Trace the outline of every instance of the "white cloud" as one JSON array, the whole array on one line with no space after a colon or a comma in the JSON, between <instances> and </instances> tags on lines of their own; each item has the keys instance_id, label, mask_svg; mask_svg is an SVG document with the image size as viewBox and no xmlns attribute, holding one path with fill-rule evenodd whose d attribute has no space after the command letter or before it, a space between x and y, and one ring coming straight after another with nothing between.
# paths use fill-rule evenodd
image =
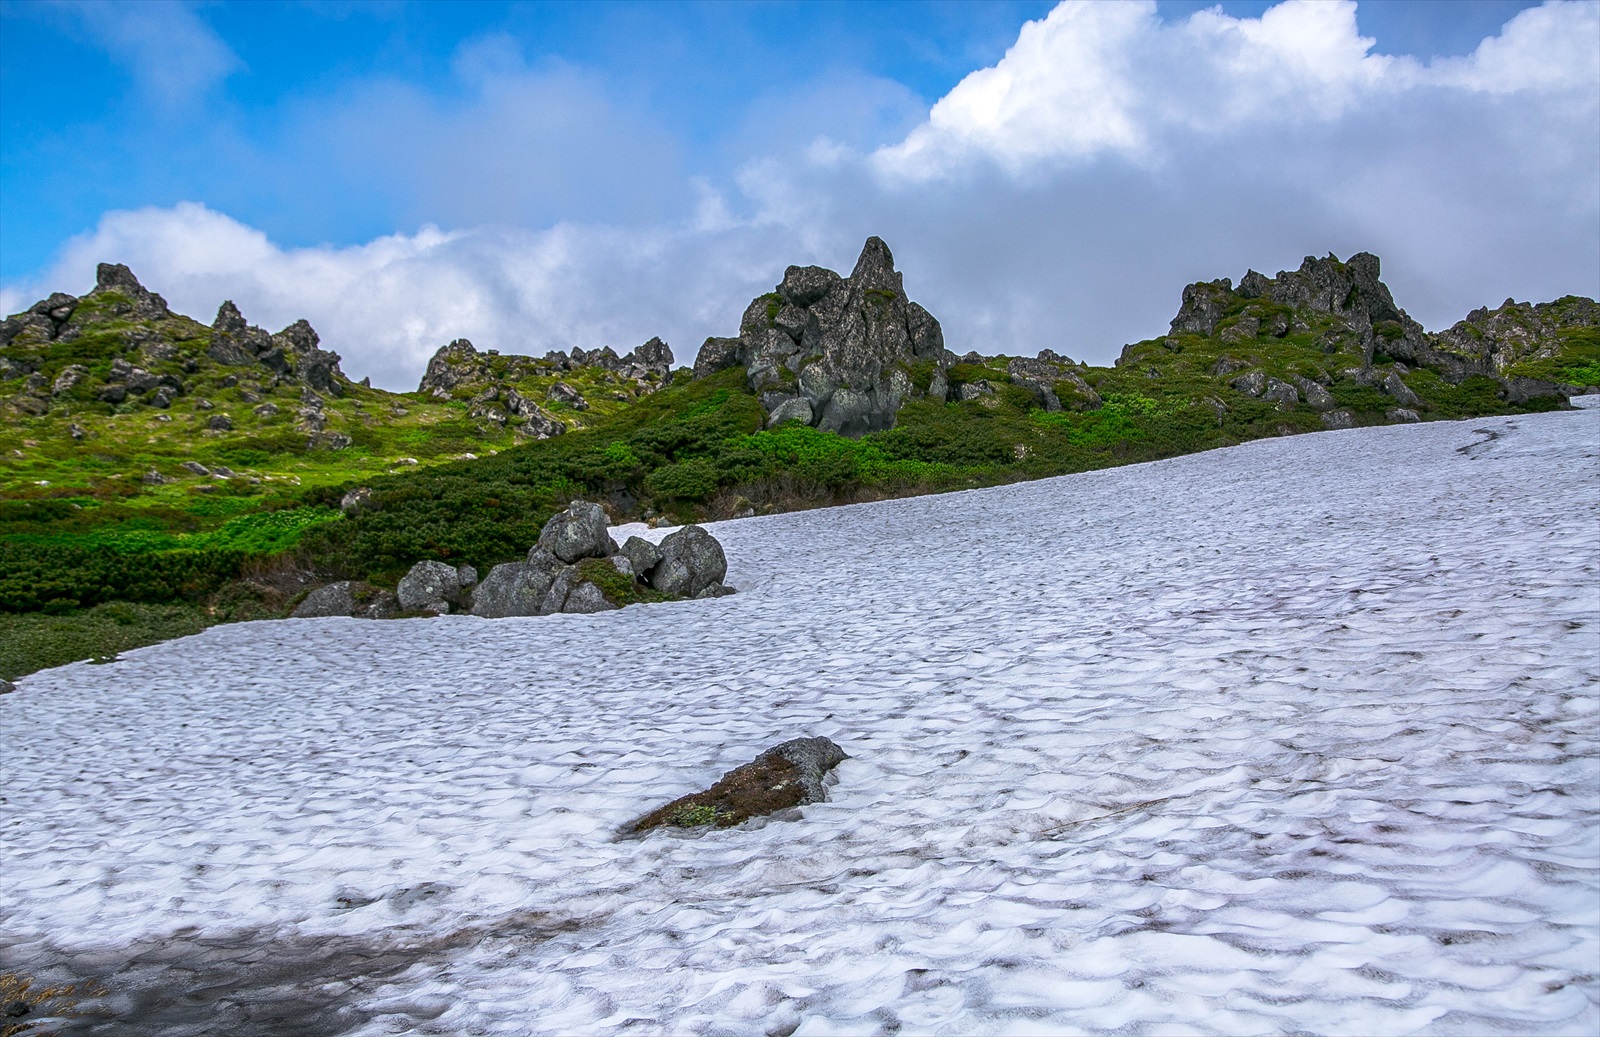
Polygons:
<instances>
[{"instance_id":1,"label":"white cloud","mask_svg":"<svg viewBox=\"0 0 1600 1037\"><path fill-rule=\"evenodd\" d=\"M1502 299L1600 293L1600 58L1600 4L1556 3L1524 11L1469 56L1428 62L1372 54L1352 3L1289 3L1242 20L1212 10L1166 24L1148 4L1066 4L1024 28L1002 62L968 76L897 142L874 151L860 141L903 102L880 83L860 83L860 100L881 114L853 115L836 135L806 121L803 141L779 139L727 179L687 177L656 161L649 119L622 111L589 73L560 67L530 70L504 41L486 40L457 57L466 100L429 98L403 83L374 86L342 115L324 115L379 182L409 181L422 198L454 186L462 207L431 219L473 229L387 236L356 247L279 248L259 232L197 205L108 214L94 232L67 245L55 270L4 294L8 311L52 289L83 290L98 259L124 261L181 309L206 317L225 296L269 327L307 316L352 372L393 388L413 387L431 350L462 334L483 346L523 352L607 344L623 350L659 333L687 361L706 334L733 334L746 301L776 283L785 264L815 262L847 270L868 233L893 245L910 293L939 316L955 351L1030 353L1045 347L1104 364L1127 342L1164 332L1185 282L1295 266L1308 253L1376 251L1400 303L1431 328ZM603 201L543 230L514 229L535 198L570 189ZM808 113L849 105L850 87L836 83ZM407 134L369 129L399 111Z\"/></svg>"},{"instance_id":2,"label":"white cloud","mask_svg":"<svg viewBox=\"0 0 1600 1037\"><path fill-rule=\"evenodd\" d=\"M165 106L174 107L188 103L243 66L236 54L195 12L191 4L174 0L142 0L138 3L115 3L78 0L60 5L60 9L70 13L82 29L117 62L125 67L144 91Z\"/></svg>"},{"instance_id":3,"label":"white cloud","mask_svg":"<svg viewBox=\"0 0 1600 1037\"><path fill-rule=\"evenodd\" d=\"M173 207L109 213L95 230L67 243L53 268L31 284L6 287L5 308L10 313L54 289L80 294L92 287L97 262L126 262L148 289L162 293L174 310L208 323L223 299L233 299L250 322L275 330L303 317L309 319L327 347L343 354L346 373L394 390L413 390L429 355L452 338L469 337L480 347L538 355L550 349L610 345L623 352L655 335L700 331L698 338L677 340L680 357L691 358L701 339L726 324L729 300L767 290L747 276L754 264L746 243L728 242L720 262L702 254L717 235L715 225L695 222L645 233L565 224L539 233L495 226L447 233L432 226L350 247L281 248L259 231L193 202Z\"/></svg>"}]
</instances>

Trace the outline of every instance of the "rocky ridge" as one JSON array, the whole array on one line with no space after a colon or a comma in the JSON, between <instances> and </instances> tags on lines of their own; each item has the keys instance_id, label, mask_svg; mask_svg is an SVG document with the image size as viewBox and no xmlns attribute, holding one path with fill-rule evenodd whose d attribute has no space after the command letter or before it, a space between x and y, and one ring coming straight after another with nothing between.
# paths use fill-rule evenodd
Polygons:
<instances>
[{"instance_id":1,"label":"rocky ridge","mask_svg":"<svg viewBox=\"0 0 1600 1037\"><path fill-rule=\"evenodd\" d=\"M466 399L473 417L502 428L509 425L528 438L543 439L564 433L570 425L554 416L561 412L576 413L589 410L590 402L577 388L559 379L547 387L539 401L517 386L532 378L550 378L581 370L601 375L601 391L614 401L629 402L670 384L674 359L670 346L657 337L620 357L609 345L592 350L549 351L542 359L493 351L479 352L468 339L457 339L442 348L431 358L417 392L438 400Z\"/></svg>"},{"instance_id":2,"label":"rocky ridge","mask_svg":"<svg viewBox=\"0 0 1600 1037\"><path fill-rule=\"evenodd\" d=\"M1600 322L1600 308L1591 300L1574 297L1536 305L1506 301L1498 310L1479 309L1444 332L1428 333L1399 306L1380 278L1380 259L1362 252L1349 259L1306 257L1299 269L1268 277L1250 269L1235 287L1229 278L1191 284L1184 289L1181 307L1159 347L1173 353L1212 344L1231 351L1217 357L1212 373L1233 389L1289 409L1302 404L1322 413L1327 427L1350 427L1351 416L1339 408L1328 389L1339 379L1375 388L1391 397L1390 421L1416 421L1429 404L1405 380L1412 370L1430 371L1451 386L1476 378L1492 379L1501 398L1515 404L1541 397L1563 399L1584 388L1563 380L1560 365L1537 367L1538 361L1552 361L1570 347L1568 332L1590 333ZM1279 346L1311 345L1325 358L1286 378L1273 375L1268 355ZM1119 367L1147 362L1154 356L1151 342L1127 346L1117 361Z\"/></svg>"}]
</instances>

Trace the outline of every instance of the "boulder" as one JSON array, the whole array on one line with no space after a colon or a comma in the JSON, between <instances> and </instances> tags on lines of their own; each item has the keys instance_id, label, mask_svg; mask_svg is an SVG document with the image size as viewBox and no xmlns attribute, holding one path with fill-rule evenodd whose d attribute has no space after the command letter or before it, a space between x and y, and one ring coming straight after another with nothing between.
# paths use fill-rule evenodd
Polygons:
<instances>
[{"instance_id":1,"label":"boulder","mask_svg":"<svg viewBox=\"0 0 1600 1037\"><path fill-rule=\"evenodd\" d=\"M588 557L605 557L615 553L617 549L608 534L608 524L605 512L599 505L581 501L572 501L564 512L559 512L546 523L539 536L538 545L561 561L569 564Z\"/></svg>"},{"instance_id":2,"label":"boulder","mask_svg":"<svg viewBox=\"0 0 1600 1037\"><path fill-rule=\"evenodd\" d=\"M389 619L400 609L395 596L389 592L358 581L340 581L313 590L292 613L293 618L348 617L378 619Z\"/></svg>"},{"instance_id":3,"label":"boulder","mask_svg":"<svg viewBox=\"0 0 1600 1037\"><path fill-rule=\"evenodd\" d=\"M1262 399L1274 402L1279 410L1284 411L1292 410L1299 402L1300 398L1298 391L1295 386L1275 378L1269 377L1265 381L1265 385L1262 395Z\"/></svg>"},{"instance_id":4,"label":"boulder","mask_svg":"<svg viewBox=\"0 0 1600 1037\"><path fill-rule=\"evenodd\" d=\"M1321 420L1325 427L1332 429L1349 429L1355 427L1355 418L1353 412L1342 408L1325 412L1320 415Z\"/></svg>"},{"instance_id":5,"label":"boulder","mask_svg":"<svg viewBox=\"0 0 1600 1037\"><path fill-rule=\"evenodd\" d=\"M372 498L372 491L370 487L358 487L347 492L342 496L339 505L341 513L347 515L355 513L369 506Z\"/></svg>"},{"instance_id":6,"label":"boulder","mask_svg":"<svg viewBox=\"0 0 1600 1037\"><path fill-rule=\"evenodd\" d=\"M409 611L449 612L449 603L458 600L461 589L459 574L455 567L443 562L430 560L416 563L397 586L396 595L402 609Z\"/></svg>"},{"instance_id":7,"label":"boulder","mask_svg":"<svg viewBox=\"0 0 1600 1037\"><path fill-rule=\"evenodd\" d=\"M0 679L0 694L8 694L13 693L16 689L14 683L8 680Z\"/></svg>"},{"instance_id":8,"label":"boulder","mask_svg":"<svg viewBox=\"0 0 1600 1037\"><path fill-rule=\"evenodd\" d=\"M1406 385L1397 372L1391 370L1382 381L1381 386L1384 392L1394 398L1399 407L1409 409L1417 409L1421 403L1420 397Z\"/></svg>"},{"instance_id":9,"label":"boulder","mask_svg":"<svg viewBox=\"0 0 1600 1037\"><path fill-rule=\"evenodd\" d=\"M1402 407L1395 407L1386 411L1386 417L1390 422L1405 423L1415 423L1421 420L1420 415L1416 410Z\"/></svg>"},{"instance_id":10,"label":"boulder","mask_svg":"<svg viewBox=\"0 0 1600 1037\"><path fill-rule=\"evenodd\" d=\"M558 381L551 386L547 393L547 397L551 402L565 405L579 411L587 410L589 405L582 395L575 389L566 383Z\"/></svg>"},{"instance_id":11,"label":"boulder","mask_svg":"<svg viewBox=\"0 0 1600 1037\"><path fill-rule=\"evenodd\" d=\"M663 539L660 545L661 559L651 574L650 585L661 593L692 598L713 585L720 585L726 574L726 558L720 543L702 528L691 524L673 532Z\"/></svg>"},{"instance_id":12,"label":"boulder","mask_svg":"<svg viewBox=\"0 0 1600 1037\"><path fill-rule=\"evenodd\" d=\"M761 753L753 761L729 771L708 789L677 799L644 815L626 827L627 833L640 833L664 826L685 828L707 826L730 827L755 817L769 815L777 811L826 801L826 776L848 756L837 744L825 737L807 737L784 742Z\"/></svg>"},{"instance_id":13,"label":"boulder","mask_svg":"<svg viewBox=\"0 0 1600 1037\"><path fill-rule=\"evenodd\" d=\"M623 556L627 557L635 576L648 581L650 575L662 558L662 553L657 545L638 536L630 536L620 549Z\"/></svg>"},{"instance_id":14,"label":"boulder","mask_svg":"<svg viewBox=\"0 0 1600 1037\"><path fill-rule=\"evenodd\" d=\"M526 561L500 564L494 567L473 590L471 614L483 618L544 615L561 610L571 586L570 576L563 577L570 569L542 548L536 547L530 551Z\"/></svg>"},{"instance_id":15,"label":"boulder","mask_svg":"<svg viewBox=\"0 0 1600 1037\"><path fill-rule=\"evenodd\" d=\"M470 589L478 583L478 574L476 568L470 565L461 565L457 570L459 585L463 590Z\"/></svg>"}]
</instances>

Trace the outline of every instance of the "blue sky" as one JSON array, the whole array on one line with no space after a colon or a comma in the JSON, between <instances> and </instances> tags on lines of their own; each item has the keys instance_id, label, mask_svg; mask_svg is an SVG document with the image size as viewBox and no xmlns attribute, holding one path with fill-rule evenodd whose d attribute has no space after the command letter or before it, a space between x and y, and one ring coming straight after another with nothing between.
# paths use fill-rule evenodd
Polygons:
<instances>
[{"instance_id":1,"label":"blue sky","mask_svg":"<svg viewBox=\"0 0 1600 1037\"><path fill-rule=\"evenodd\" d=\"M1600 275L1600 148L1597 4L1462 3L976 4L47 3L0 2L0 285L7 311L49 290L83 291L95 259L124 260L176 305L205 319L226 296L269 327L308 315L354 374L409 388L432 349L461 333L506 350L635 343L663 333L686 361L703 335L731 333L743 303L796 261L848 266L868 232L890 241L912 294L929 305L961 348L1028 353L1048 347L1103 363L1126 341L1161 332L1185 281L1295 265L1305 253L1378 251L1401 302L1432 327L1502 298L1595 292Z\"/></svg>"}]
</instances>

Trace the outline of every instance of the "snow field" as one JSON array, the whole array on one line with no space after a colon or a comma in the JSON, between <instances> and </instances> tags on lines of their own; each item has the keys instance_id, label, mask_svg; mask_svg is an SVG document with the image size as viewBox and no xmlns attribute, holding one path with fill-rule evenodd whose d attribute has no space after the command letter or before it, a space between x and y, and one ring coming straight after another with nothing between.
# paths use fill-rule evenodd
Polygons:
<instances>
[{"instance_id":1,"label":"snow field","mask_svg":"<svg viewBox=\"0 0 1600 1037\"><path fill-rule=\"evenodd\" d=\"M298 1016L302 1033L1594 1033L1600 1014L1600 410L1298 436L1152 464L1000 488L716 524L739 595L589 616L395 621L311 620L224 626L101 666L78 664L25 678L1 703L1 967L100 979L117 1020L81 1020L78 1032L273 1032L260 975L271 965L326 999ZM786 738L827 734L850 753L825 803L732 830L616 838L619 826ZM132 1009L184 1000L187 1017Z\"/></svg>"}]
</instances>

